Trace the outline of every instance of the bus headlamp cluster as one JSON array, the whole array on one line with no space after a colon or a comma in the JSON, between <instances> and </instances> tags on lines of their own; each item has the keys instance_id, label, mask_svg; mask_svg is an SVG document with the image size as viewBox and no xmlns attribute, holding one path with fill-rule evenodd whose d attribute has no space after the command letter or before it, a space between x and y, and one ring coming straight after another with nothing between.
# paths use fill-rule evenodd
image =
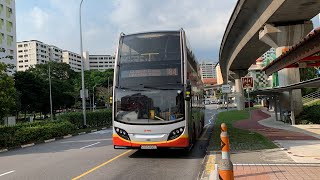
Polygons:
<instances>
[{"instance_id":1,"label":"bus headlamp cluster","mask_svg":"<svg viewBox=\"0 0 320 180\"><path fill-rule=\"evenodd\" d=\"M168 137L168 140L172 140L178 138L184 131L184 127L180 127L180 128L175 129L172 131L170 133Z\"/></svg>"},{"instance_id":2,"label":"bus headlamp cluster","mask_svg":"<svg viewBox=\"0 0 320 180\"><path fill-rule=\"evenodd\" d=\"M122 138L128 140L130 140L128 133L124 130L120 128L114 127L117 134Z\"/></svg>"}]
</instances>

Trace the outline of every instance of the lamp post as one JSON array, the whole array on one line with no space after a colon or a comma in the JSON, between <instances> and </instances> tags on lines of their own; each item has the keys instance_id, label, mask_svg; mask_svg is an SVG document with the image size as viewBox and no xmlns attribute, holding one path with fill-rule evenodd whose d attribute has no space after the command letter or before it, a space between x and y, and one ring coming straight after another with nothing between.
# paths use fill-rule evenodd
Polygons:
<instances>
[{"instance_id":1,"label":"lamp post","mask_svg":"<svg viewBox=\"0 0 320 180\"><path fill-rule=\"evenodd\" d=\"M80 4L79 13L79 17L80 17L79 19L80 23L79 21L80 29L80 47L81 63L82 61L81 65L81 69L82 85L82 102L83 116L83 120L84 126L85 128L87 124L86 121L86 102L85 91L84 74L84 64L83 51L82 36L82 32L81 15L81 9L83 1L84 0L81 0Z\"/></svg>"},{"instance_id":2,"label":"lamp post","mask_svg":"<svg viewBox=\"0 0 320 180\"><path fill-rule=\"evenodd\" d=\"M52 122L53 120L53 109L52 105L53 107L52 102L52 95L51 80L51 71L50 62L48 63L49 69L49 73L48 71L49 77L49 85L50 99L50 116Z\"/></svg>"}]
</instances>

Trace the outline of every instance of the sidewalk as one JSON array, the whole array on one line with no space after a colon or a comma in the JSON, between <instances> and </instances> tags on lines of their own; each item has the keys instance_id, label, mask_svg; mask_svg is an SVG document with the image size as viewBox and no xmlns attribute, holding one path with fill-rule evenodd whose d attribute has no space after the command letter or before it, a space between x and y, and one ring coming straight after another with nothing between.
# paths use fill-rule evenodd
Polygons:
<instances>
[{"instance_id":1,"label":"sidewalk","mask_svg":"<svg viewBox=\"0 0 320 180\"><path fill-rule=\"evenodd\" d=\"M293 126L275 121L274 113L272 113L259 109L252 111L252 119L244 120L235 122L232 126L242 129L244 129L259 133L267 137L280 147L279 148L258 150L259 151L231 151L231 160L234 165L234 175L235 179L244 180L260 180L301 179L315 180L320 178L320 139L317 138L320 136L320 129L319 125L309 125L305 126L301 125ZM210 178L215 179L213 174L216 170L214 165L219 163L221 157L220 153L211 152L208 156L209 158L213 159L212 162L207 162L203 175L200 179L202 180L206 180Z\"/></svg>"}]
</instances>

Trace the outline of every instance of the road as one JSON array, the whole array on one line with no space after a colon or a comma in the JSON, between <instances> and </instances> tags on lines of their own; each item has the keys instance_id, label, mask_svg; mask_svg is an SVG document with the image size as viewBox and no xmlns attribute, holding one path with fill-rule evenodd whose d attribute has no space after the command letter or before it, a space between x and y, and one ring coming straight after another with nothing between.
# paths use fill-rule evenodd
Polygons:
<instances>
[{"instance_id":1,"label":"road","mask_svg":"<svg viewBox=\"0 0 320 180\"><path fill-rule=\"evenodd\" d=\"M1 153L0 154L0 180L4 179L13 180L48 180L83 179L98 180L115 179L119 180L124 179L175 179L194 180L198 176L205 153L208 142L208 136L212 126L213 120L212 116L217 113L215 105L208 105L206 112L206 129L189 154L184 154L177 150L158 150L154 151L130 150L117 150L113 149L112 140L112 133L111 129L73 137L49 143L41 144L32 147Z\"/></svg>"}]
</instances>

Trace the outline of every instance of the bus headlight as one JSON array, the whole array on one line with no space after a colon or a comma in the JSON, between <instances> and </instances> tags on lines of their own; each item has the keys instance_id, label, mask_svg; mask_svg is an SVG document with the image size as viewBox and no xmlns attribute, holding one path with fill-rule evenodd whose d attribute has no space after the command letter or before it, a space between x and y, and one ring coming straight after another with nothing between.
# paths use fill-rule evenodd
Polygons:
<instances>
[{"instance_id":1,"label":"bus headlight","mask_svg":"<svg viewBox=\"0 0 320 180\"><path fill-rule=\"evenodd\" d=\"M114 127L117 134L122 138L128 140L130 140L128 133L124 130L120 128Z\"/></svg>"},{"instance_id":2,"label":"bus headlight","mask_svg":"<svg viewBox=\"0 0 320 180\"><path fill-rule=\"evenodd\" d=\"M178 138L183 133L184 129L184 127L180 127L180 128L175 129L171 131L168 137L168 140L172 140Z\"/></svg>"}]
</instances>

